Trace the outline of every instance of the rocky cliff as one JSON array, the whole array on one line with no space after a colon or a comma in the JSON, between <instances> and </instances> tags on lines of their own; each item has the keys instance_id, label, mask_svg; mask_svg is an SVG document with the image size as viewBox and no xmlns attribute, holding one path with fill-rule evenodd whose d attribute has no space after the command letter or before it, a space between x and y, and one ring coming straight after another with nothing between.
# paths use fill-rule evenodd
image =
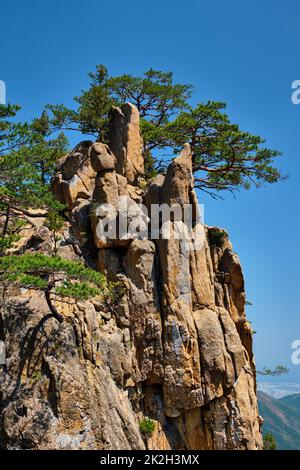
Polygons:
<instances>
[{"instance_id":1,"label":"rocky cliff","mask_svg":"<svg viewBox=\"0 0 300 470\"><path fill-rule=\"evenodd\" d=\"M233 251L225 231L193 223L193 231L200 229L201 243L196 246L194 241L158 237L138 239L133 232L124 238L99 234L98 221L106 215L96 210L107 205L115 209L115 216L120 219L125 202L133 223L142 203L150 210L153 204L179 205L183 207L189 203L197 212L197 198L193 188L191 152L187 144L166 171L147 184L143 179L143 162L138 112L132 105L126 104L112 111L109 146L100 142L83 141L61 163L52 186L55 193L67 206L67 220L59 238L58 255L70 259L84 259L87 264L104 273L109 280L121 282L124 287L115 305L109 309L101 297L85 302L64 302L57 305L64 317L62 324L47 316L48 308L43 298L34 291L12 287L1 294L0 339L5 342L7 356L6 365L1 367L1 413L0 446L7 449L255 449L261 448L251 330L245 316L245 296L243 272L238 257ZM14 248L15 252L36 251L51 253L51 234L45 226L43 217L28 217L28 226L22 227L22 238ZM140 425L147 416L156 423L153 434L141 434ZM150 219L143 217L146 229ZM172 227L176 222L174 216L169 222Z\"/></svg>"}]
</instances>

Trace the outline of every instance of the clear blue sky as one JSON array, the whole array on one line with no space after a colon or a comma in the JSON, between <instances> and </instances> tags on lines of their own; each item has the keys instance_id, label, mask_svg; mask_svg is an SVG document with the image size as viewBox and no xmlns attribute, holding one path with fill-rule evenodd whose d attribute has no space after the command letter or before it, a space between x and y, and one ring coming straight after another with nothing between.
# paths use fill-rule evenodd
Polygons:
<instances>
[{"instance_id":1,"label":"clear blue sky","mask_svg":"<svg viewBox=\"0 0 300 470\"><path fill-rule=\"evenodd\" d=\"M299 237L300 165L299 155L300 141L300 106L292 105L290 98L292 81L300 78L299 44L300 40L300 2L296 0L277 1L271 0L180 0L112 0L2 0L1 5L1 44L0 79L7 81L8 101L23 104L22 118L27 119L41 112L45 103L61 103L71 105L72 97L88 86L86 74L98 63L105 63L112 74L130 73L139 74L150 67L174 71L177 81L194 83L196 91L195 100L219 100L227 102L229 115L246 130L265 137L269 146L281 150L284 155L280 164L284 172L290 175L289 181L272 187L241 193L235 201L230 195L223 201L213 201L206 195L200 199L205 205L206 224L224 226L230 232L231 238L244 266L248 296L254 305L248 309L248 314L258 332L254 339L258 367L284 364L292 368L285 380L300 380L300 366L291 367L290 361L292 340L300 338L299 294L300 268Z\"/></svg>"}]
</instances>

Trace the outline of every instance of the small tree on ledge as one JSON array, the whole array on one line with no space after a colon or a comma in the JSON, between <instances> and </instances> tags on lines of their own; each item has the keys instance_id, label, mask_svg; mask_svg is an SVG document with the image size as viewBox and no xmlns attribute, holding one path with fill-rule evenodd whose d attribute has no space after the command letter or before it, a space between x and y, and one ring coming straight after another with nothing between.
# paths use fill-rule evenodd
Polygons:
<instances>
[{"instance_id":1,"label":"small tree on ledge","mask_svg":"<svg viewBox=\"0 0 300 470\"><path fill-rule=\"evenodd\" d=\"M0 281L7 283L15 283L19 286L37 290L43 292L48 306L52 315L60 324L63 320L63 316L57 311L54 300L59 299L63 300L69 297L79 300L87 300L100 294L105 298L114 288L114 284L108 284L104 275L89 268L85 267L82 263L74 261L66 260L56 256L51 257L38 253L30 254L7 256L0 258Z\"/></svg>"},{"instance_id":2,"label":"small tree on ledge","mask_svg":"<svg viewBox=\"0 0 300 470\"><path fill-rule=\"evenodd\" d=\"M279 376L287 374L289 371L290 370L286 367L281 365L277 365L274 370L264 367L261 371L257 370L256 373L263 376Z\"/></svg>"},{"instance_id":3,"label":"small tree on ledge","mask_svg":"<svg viewBox=\"0 0 300 470\"><path fill-rule=\"evenodd\" d=\"M263 436L263 450L275 450L277 449L277 445L274 437L271 433L267 433L267 434Z\"/></svg>"}]
</instances>

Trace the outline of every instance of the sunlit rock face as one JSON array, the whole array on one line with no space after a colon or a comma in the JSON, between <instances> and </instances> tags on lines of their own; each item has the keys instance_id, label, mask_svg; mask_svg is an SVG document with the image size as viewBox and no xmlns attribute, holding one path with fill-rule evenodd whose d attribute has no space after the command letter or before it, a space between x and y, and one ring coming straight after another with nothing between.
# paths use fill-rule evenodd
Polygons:
<instances>
[{"instance_id":1,"label":"sunlit rock face","mask_svg":"<svg viewBox=\"0 0 300 470\"><path fill-rule=\"evenodd\" d=\"M48 312L46 303L37 292L12 287L1 295L0 339L6 341L6 367L1 367L1 411L0 446L7 449L241 449L259 449L261 445L256 393L251 329L245 317L245 296L243 272L238 258L224 232L215 227L206 227L194 221L192 230L197 236L191 239L152 237L149 229L152 205L191 206L195 216L198 204L193 185L191 151L187 144L179 156L173 160L166 171L147 184L142 180L144 169L138 111L129 103L112 111L109 143L83 141L61 161L53 185L53 191L67 207L67 220L58 241L58 255L70 259L83 259L91 266L105 274L109 280L122 282L125 287L116 303L109 307L101 297L85 302L56 303L65 320L59 325L55 319L44 320ZM36 250L48 252L52 237L40 218L26 233L26 226L17 248L20 252ZM151 236L138 237L133 229L123 238L117 233L106 236L99 229L99 221L122 218L125 214L130 223ZM140 432L140 424L146 416L155 422L154 432L148 436ZM171 229L182 222L171 218L169 222Z\"/></svg>"}]
</instances>

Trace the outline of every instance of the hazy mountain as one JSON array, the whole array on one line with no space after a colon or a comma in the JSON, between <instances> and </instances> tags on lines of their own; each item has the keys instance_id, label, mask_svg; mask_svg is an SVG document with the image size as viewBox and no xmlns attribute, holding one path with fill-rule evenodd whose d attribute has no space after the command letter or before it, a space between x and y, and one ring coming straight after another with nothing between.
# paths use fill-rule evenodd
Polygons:
<instances>
[{"instance_id":1,"label":"hazy mountain","mask_svg":"<svg viewBox=\"0 0 300 470\"><path fill-rule=\"evenodd\" d=\"M262 392L263 392L272 397L278 399L283 397L287 395L298 394L300 393L300 383L287 382L269 381L261 381L259 380L257 384L257 389Z\"/></svg>"},{"instance_id":2,"label":"hazy mountain","mask_svg":"<svg viewBox=\"0 0 300 470\"><path fill-rule=\"evenodd\" d=\"M294 394L283 397L280 401L290 406L296 411L298 411L298 416L300 412L300 393L296 393L298 394Z\"/></svg>"},{"instance_id":3,"label":"hazy mountain","mask_svg":"<svg viewBox=\"0 0 300 470\"><path fill-rule=\"evenodd\" d=\"M295 394L284 397L280 399L276 399L260 391L258 393L260 414L264 418L263 431L264 434L271 433L274 437L276 441L278 449L288 449L292 450L300 449L300 394Z\"/></svg>"}]
</instances>

